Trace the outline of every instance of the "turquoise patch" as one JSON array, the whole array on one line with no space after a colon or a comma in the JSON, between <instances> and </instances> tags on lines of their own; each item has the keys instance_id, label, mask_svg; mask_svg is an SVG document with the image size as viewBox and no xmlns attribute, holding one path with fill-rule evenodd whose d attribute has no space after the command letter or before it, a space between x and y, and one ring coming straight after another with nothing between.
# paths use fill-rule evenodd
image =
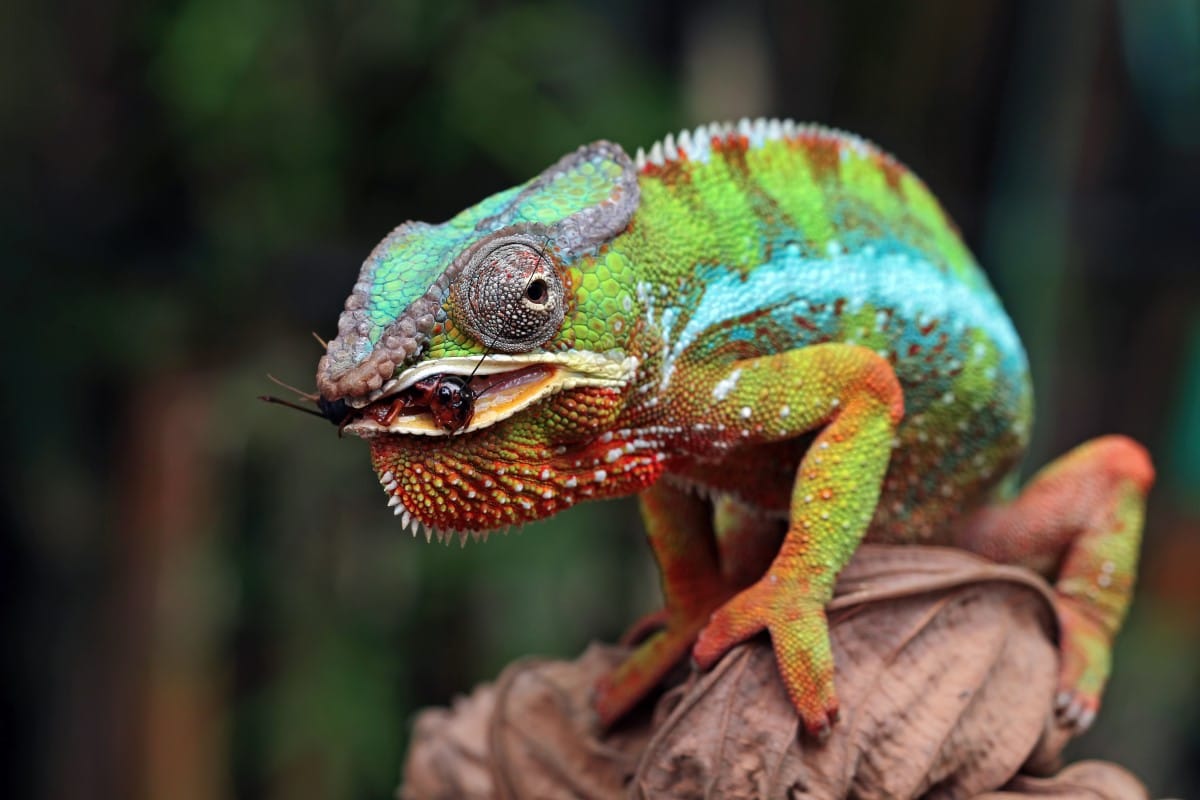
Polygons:
<instances>
[{"instance_id":1,"label":"turquoise patch","mask_svg":"<svg viewBox=\"0 0 1200 800\"><path fill-rule=\"evenodd\" d=\"M378 343L385 329L394 322L433 285L452 261L478 239L515 224L536 223L551 227L574 214L610 199L623 174L621 165L598 152L591 158L563 171L542 175L527 183L501 192L462 212L446 223L413 230L380 248L365 264L361 280L370 280L371 288L366 309L371 328L366 337L372 348ZM358 364L370 354L365 347L355 358ZM490 219L488 226L481 230L478 225ZM540 186L525 194L526 190L540 182Z\"/></svg>"}]
</instances>

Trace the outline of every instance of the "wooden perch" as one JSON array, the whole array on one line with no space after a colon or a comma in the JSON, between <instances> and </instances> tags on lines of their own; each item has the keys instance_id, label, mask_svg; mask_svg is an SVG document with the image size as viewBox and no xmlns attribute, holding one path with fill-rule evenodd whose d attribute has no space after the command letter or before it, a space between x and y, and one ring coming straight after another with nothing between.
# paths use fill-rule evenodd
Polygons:
<instances>
[{"instance_id":1,"label":"wooden perch","mask_svg":"<svg viewBox=\"0 0 1200 800\"><path fill-rule=\"evenodd\" d=\"M1146 789L1123 768L1100 762L1081 762L1053 775L1068 735L1054 723L1053 702L1057 670L1054 619L1047 585L1030 571L997 565L961 551L938 548L863 546L842 574L829 612L842 714L831 738L821 746L805 739L778 678L772 652L764 639L734 649L709 673L680 669L680 680L607 735L597 735L587 698L596 679L624 656L624 649L594 644L574 662L526 660L510 665L494 684L483 685L448 709L429 709L418 715L399 798L838 798L843 797L1144 798Z\"/></svg>"}]
</instances>

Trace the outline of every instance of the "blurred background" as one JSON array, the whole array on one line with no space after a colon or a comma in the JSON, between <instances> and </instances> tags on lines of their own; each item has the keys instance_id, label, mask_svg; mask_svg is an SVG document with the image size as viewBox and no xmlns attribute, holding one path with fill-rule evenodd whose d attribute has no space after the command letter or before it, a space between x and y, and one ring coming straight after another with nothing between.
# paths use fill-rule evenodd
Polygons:
<instances>
[{"instance_id":1,"label":"blurred background","mask_svg":"<svg viewBox=\"0 0 1200 800\"><path fill-rule=\"evenodd\" d=\"M0 234L4 344L2 523L4 796L70 798L376 798L395 788L413 711L461 693L525 653L573 656L592 638L611 639L657 600L657 584L632 503L593 504L483 546L439 547L402 535L371 474L364 445L315 420L255 401L272 375L308 387L320 352L309 332L329 336L364 255L397 223L412 218L436 222L535 173L578 144L605 137L633 149L697 122L761 115L820 121L866 135L904 159L939 195L993 280L1031 351L1039 414L1027 470L1101 432L1126 432L1151 447L1161 474L1149 511L1139 594L1116 654L1116 673L1096 728L1073 746L1072 756L1112 758L1136 771L1156 795L1200 796L1200 2L1017 2L559 2L316 0L62 1L7 4L0 30Z\"/></svg>"}]
</instances>

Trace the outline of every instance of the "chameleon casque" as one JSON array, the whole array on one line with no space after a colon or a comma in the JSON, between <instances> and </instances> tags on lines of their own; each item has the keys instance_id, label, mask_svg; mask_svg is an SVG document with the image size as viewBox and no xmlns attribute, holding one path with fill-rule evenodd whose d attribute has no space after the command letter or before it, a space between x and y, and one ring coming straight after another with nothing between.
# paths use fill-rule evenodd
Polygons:
<instances>
[{"instance_id":1,"label":"chameleon casque","mask_svg":"<svg viewBox=\"0 0 1200 800\"><path fill-rule=\"evenodd\" d=\"M890 156L854 135L788 122L743 120L670 136L632 159L617 145L602 141L580 148L523 185L496 194L441 225L407 222L385 237L365 262L316 374L322 413L368 441L375 471L404 525L444 537L480 533L546 517L585 500L638 493L651 547L661 572L666 607L634 628L645 636L637 650L596 688L594 705L604 725L622 717L690 651L703 669L743 639L768 631L789 697L811 735L827 735L839 711L825 611L837 575L861 541L954 545L1042 572L1055 586L1062 656L1058 713L1063 724L1083 728L1092 722L1109 669L1111 644L1130 599L1152 466L1143 447L1119 435L1092 440L1049 465L1017 494L1012 473L1028 442L1032 392L1024 350L1003 308L946 214L922 182Z\"/></svg>"}]
</instances>

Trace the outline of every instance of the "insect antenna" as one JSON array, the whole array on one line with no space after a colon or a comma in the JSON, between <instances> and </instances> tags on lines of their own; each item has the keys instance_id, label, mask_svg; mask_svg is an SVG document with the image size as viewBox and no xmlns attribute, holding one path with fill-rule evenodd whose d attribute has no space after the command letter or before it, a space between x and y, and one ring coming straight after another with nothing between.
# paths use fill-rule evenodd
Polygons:
<instances>
[{"instance_id":1,"label":"insect antenna","mask_svg":"<svg viewBox=\"0 0 1200 800\"><path fill-rule=\"evenodd\" d=\"M351 419L350 410L343 401L328 402L321 398L319 394L305 392L283 381L268 373L267 378L277 385L294 393L299 397L315 405L315 409L307 407L298 403L269 395L262 395L257 398L264 402L279 405L324 419L337 425L339 438Z\"/></svg>"},{"instance_id":2,"label":"insect antenna","mask_svg":"<svg viewBox=\"0 0 1200 800\"><path fill-rule=\"evenodd\" d=\"M307 408L295 402L268 395L262 395L257 398L264 402L280 405L298 411L327 419L327 415L321 410ZM268 373L268 379L280 387L293 392L302 398L317 405L319 397L316 393L307 393L287 383Z\"/></svg>"},{"instance_id":3,"label":"insect antenna","mask_svg":"<svg viewBox=\"0 0 1200 800\"><path fill-rule=\"evenodd\" d=\"M326 415L315 409L311 409L290 401L270 395L261 395L257 397L261 401L279 405L324 419L328 419Z\"/></svg>"},{"instance_id":4,"label":"insect antenna","mask_svg":"<svg viewBox=\"0 0 1200 800\"><path fill-rule=\"evenodd\" d=\"M267 376L270 381L283 388L293 392L299 396L312 402L317 402L319 398L318 393L307 393L283 381L268 373Z\"/></svg>"}]
</instances>

